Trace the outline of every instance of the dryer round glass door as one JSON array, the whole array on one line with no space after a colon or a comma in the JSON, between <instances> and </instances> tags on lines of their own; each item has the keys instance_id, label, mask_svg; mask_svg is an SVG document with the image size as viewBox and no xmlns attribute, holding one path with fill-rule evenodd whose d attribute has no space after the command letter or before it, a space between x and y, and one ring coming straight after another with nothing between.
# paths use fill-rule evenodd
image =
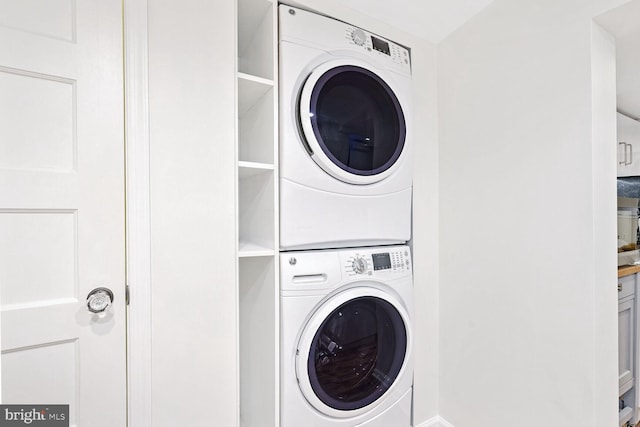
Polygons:
<instances>
[{"instance_id":1,"label":"dryer round glass door","mask_svg":"<svg viewBox=\"0 0 640 427\"><path fill-rule=\"evenodd\" d=\"M302 391L310 402L319 410L332 416L350 416L369 409L393 386L403 369L409 345L406 312L393 301L380 296L358 296L342 302L328 313L322 313L322 320L317 313L307 326L314 325L314 330L307 329L308 337L302 338L299 352L304 352L302 360L297 361L298 376Z\"/></svg>"},{"instance_id":2,"label":"dryer round glass door","mask_svg":"<svg viewBox=\"0 0 640 427\"><path fill-rule=\"evenodd\" d=\"M365 68L365 64L354 65L352 60L346 66L339 61L332 61L315 69L305 83L300 97L299 114L300 125L303 135L315 161L327 172L336 178L352 184L370 184L378 181L390 174L402 154L406 137L406 126L404 114L398 98L388 83L379 75Z\"/></svg>"}]
</instances>

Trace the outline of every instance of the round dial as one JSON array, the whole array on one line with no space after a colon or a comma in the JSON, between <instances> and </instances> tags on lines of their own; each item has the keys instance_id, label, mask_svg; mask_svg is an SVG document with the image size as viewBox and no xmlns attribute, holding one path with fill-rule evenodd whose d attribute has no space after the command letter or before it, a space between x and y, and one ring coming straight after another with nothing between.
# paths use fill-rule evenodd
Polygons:
<instances>
[{"instance_id":1,"label":"round dial","mask_svg":"<svg viewBox=\"0 0 640 427\"><path fill-rule=\"evenodd\" d=\"M353 259L352 264L353 271L357 274L362 274L366 272L367 268L367 264L365 259L361 257L358 256Z\"/></svg>"},{"instance_id":2,"label":"round dial","mask_svg":"<svg viewBox=\"0 0 640 427\"><path fill-rule=\"evenodd\" d=\"M356 45L361 46L365 43L365 40L366 36L363 30L359 29L354 29L351 33L352 40L353 40Z\"/></svg>"}]
</instances>

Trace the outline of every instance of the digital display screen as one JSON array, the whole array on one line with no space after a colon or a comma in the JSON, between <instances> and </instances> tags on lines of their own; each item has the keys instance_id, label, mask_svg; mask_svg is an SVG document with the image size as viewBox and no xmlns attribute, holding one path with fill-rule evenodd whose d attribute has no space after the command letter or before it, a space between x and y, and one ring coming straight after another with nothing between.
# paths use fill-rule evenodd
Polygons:
<instances>
[{"instance_id":1,"label":"digital display screen","mask_svg":"<svg viewBox=\"0 0 640 427\"><path fill-rule=\"evenodd\" d=\"M389 43L388 43L373 36L371 36L371 38L374 50L376 50L386 54L386 55L390 55L390 50Z\"/></svg>"},{"instance_id":2,"label":"digital display screen","mask_svg":"<svg viewBox=\"0 0 640 427\"><path fill-rule=\"evenodd\" d=\"M381 253L377 254L372 254L372 258L373 262L374 270L378 270L389 269L391 268L391 261L389 253Z\"/></svg>"}]
</instances>

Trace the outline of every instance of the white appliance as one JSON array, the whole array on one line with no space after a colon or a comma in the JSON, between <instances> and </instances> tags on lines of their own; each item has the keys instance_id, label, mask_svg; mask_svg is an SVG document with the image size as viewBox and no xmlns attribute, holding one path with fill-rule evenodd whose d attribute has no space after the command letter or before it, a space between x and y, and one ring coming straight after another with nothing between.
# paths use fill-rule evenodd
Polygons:
<instances>
[{"instance_id":1,"label":"white appliance","mask_svg":"<svg viewBox=\"0 0 640 427\"><path fill-rule=\"evenodd\" d=\"M410 239L412 175L411 156L413 140L410 109L411 89L410 53L405 47L346 23L281 4L279 8L280 22L280 156L280 246L282 250L348 247L383 244L404 243Z\"/></svg>"},{"instance_id":2,"label":"white appliance","mask_svg":"<svg viewBox=\"0 0 640 427\"><path fill-rule=\"evenodd\" d=\"M281 427L407 427L411 425L412 381L413 374L412 279L411 256L408 246L387 246L351 249L306 251L282 253L281 261Z\"/></svg>"}]
</instances>

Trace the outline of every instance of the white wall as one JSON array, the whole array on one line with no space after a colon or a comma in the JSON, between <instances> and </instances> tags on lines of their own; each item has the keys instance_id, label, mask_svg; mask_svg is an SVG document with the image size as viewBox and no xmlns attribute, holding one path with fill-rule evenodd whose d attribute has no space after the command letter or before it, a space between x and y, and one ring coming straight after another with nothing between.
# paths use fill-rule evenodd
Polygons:
<instances>
[{"instance_id":1,"label":"white wall","mask_svg":"<svg viewBox=\"0 0 640 427\"><path fill-rule=\"evenodd\" d=\"M215 2L203 0L150 0L148 9L151 178L152 334L153 426L235 426L237 421L237 310L235 274L235 243L234 156L235 14L233 1Z\"/></svg>"},{"instance_id":2,"label":"white wall","mask_svg":"<svg viewBox=\"0 0 640 427\"><path fill-rule=\"evenodd\" d=\"M414 93L415 150L413 208L413 237L412 241L414 264L415 351L414 356L414 425L418 425L438 414L439 326L439 229L438 136L436 52L434 46L426 42L420 43L416 41L412 49Z\"/></svg>"},{"instance_id":3,"label":"white wall","mask_svg":"<svg viewBox=\"0 0 640 427\"><path fill-rule=\"evenodd\" d=\"M594 258L592 263L594 280L594 328L595 342L594 367L595 400L594 425L603 425L613 421L616 416L610 413L613 403L617 403L618 377L618 360L617 353L618 335L610 333L618 329L618 317L611 312L618 304L617 291L611 291L612 277L617 277L617 251L612 250L617 243L617 224L613 217L612 207L616 206L616 181L610 177L616 174L617 150L611 149L611 139L617 141L616 94L616 40L598 25L594 23L592 27L591 73L592 79L592 156L593 208ZM615 368L616 376L611 373L610 368Z\"/></svg>"},{"instance_id":4,"label":"white wall","mask_svg":"<svg viewBox=\"0 0 640 427\"><path fill-rule=\"evenodd\" d=\"M592 17L624 1L606 0L498 0L443 42L439 49L440 187L440 414L456 427L477 426L614 426L617 419L616 269L613 255L615 246L615 130L609 123L598 121L599 113L592 116L592 100L615 109L610 87L592 86L592 64L594 76L611 75L605 61L611 58L610 44L594 31L594 51L591 46Z\"/></svg>"}]
</instances>

